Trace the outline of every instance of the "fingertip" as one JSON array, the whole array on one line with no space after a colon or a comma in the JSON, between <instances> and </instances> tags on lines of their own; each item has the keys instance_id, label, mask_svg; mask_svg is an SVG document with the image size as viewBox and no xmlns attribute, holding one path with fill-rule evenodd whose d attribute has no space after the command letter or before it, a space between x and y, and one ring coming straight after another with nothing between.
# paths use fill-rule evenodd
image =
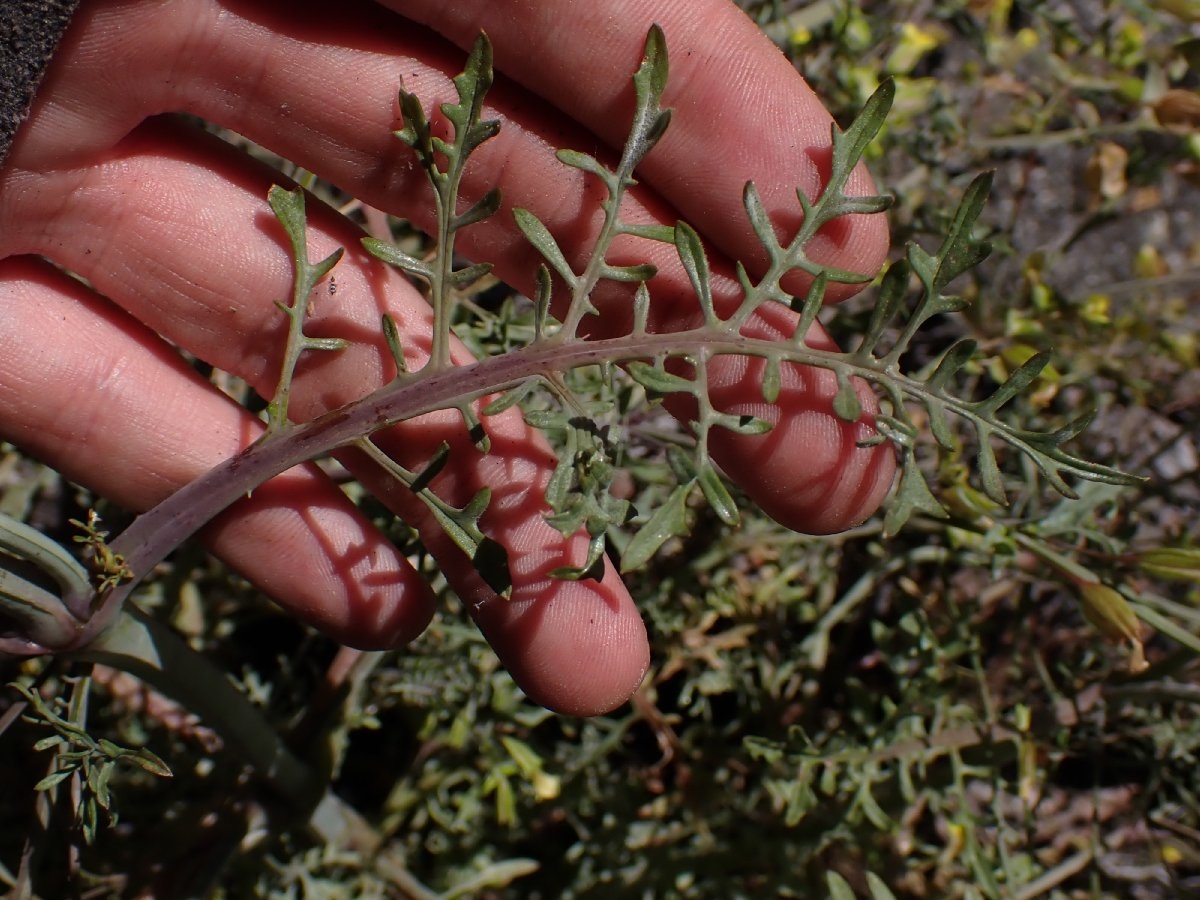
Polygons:
<instances>
[{"instance_id":1,"label":"fingertip","mask_svg":"<svg viewBox=\"0 0 1200 900\"><path fill-rule=\"evenodd\" d=\"M528 599L490 599L474 611L476 620L507 669L531 700L563 715L592 716L608 713L628 700L640 685L649 666L649 648L645 626L636 608L614 571L608 566L603 580L559 581L545 584Z\"/></svg>"},{"instance_id":2,"label":"fingertip","mask_svg":"<svg viewBox=\"0 0 1200 900\"><path fill-rule=\"evenodd\" d=\"M409 643L426 628L436 607L435 597L426 582L396 547L338 492L306 467L283 474L257 488L254 493L219 516L203 535L212 550L281 606L336 641L363 650L391 649Z\"/></svg>"},{"instance_id":3,"label":"fingertip","mask_svg":"<svg viewBox=\"0 0 1200 900\"><path fill-rule=\"evenodd\" d=\"M720 357L710 368L710 385L714 385L713 398L724 412L755 417L771 423L771 429L762 435L745 435L717 429L710 434L710 446L717 461L767 515L789 528L802 533L821 534L835 533L859 525L877 511L891 488L896 469L895 454L890 442L880 442L872 420L879 407L877 399L867 383L854 382L862 414L852 423L838 416L831 407L838 390L837 378L828 370L796 365L783 366L783 384L777 402L769 405L760 394L764 362ZM751 328L771 328L762 319Z\"/></svg>"},{"instance_id":4,"label":"fingertip","mask_svg":"<svg viewBox=\"0 0 1200 900\"><path fill-rule=\"evenodd\" d=\"M888 443L862 447L862 442L874 434L867 422L846 423L827 411L811 410L789 416L764 436L718 439L713 452L727 472L738 481L763 512L782 525L798 532L812 534L837 533L859 525L876 512L888 494L895 475L895 456Z\"/></svg>"}]
</instances>

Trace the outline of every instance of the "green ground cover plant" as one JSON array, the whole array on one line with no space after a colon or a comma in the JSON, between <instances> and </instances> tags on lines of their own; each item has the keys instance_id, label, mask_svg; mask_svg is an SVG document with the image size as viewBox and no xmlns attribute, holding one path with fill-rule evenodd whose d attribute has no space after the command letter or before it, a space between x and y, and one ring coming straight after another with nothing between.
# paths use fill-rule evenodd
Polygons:
<instances>
[{"instance_id":1,"label":"green ground cover plant","mask_svg":"<svg viewBox=\"0 0 1200 900\"><path fill-rule=\"evenodd\" d=\"M400 374L380 391L303 426L286 419L291 374L303 353L338 352L341 342L304 335L306 302L339 260L307 258L303 192L275 188L268 200L294 251L287 356L261 442L109 536L100 525L121 515L81 496L74 533L93 569L22 520L54 478L20 460L25 486L6 498L5 553L38 566L49 582L13 566L2 586L13 687L0 714L0 751L12 758L9 795L29 798L0 830L0 874L20 897L66 891L122 896L154 886L166 895L269 896L855 896L1171 896L1195 883L1200 862L1194 776L1197 631L1194 425L1196 352L1171 246L1133 241L1134 279L1073 295L1056 286L1055 270L1161 180L1194 175L1196 121L1186 119L1190 42L1170 27L1181 12L1097 8L1095 21L1041 6L941 4L897 27L894 8L770 4L752 11L848 112L821 197L796 196L805 217L795 236L781 244L749 184L744 206L771 263L758 281L741 269L739 304L719 309L700 238L687 224L651 229L620 220L620 198L670 122L661 104L669 37L653 31L632 84L637 106L624 154L613 170L573 149L558 157L604 184L603 229L589 261L577 272L533 214L517 209L517 224L545 260L534 298L490 294L488 266L456 259L455 236L500 208L494 192L462 210L457 185L473 151L497 130L482 114L491 75L487 39L477 42L444 115L453 137L438 138L416 98L401 92L402 140L426 171L437 203L438 232L427 245L398 223L390 240L366 238L368 250L425 285L435 314L430 363L410 373L394 324L382 321ZM465 427L518 402L560 454L547 497L561 532L589 531L589 559L558 576L587 579L604 551L614 552L651 625L656 657L646 683L626 709L587 721L560 718L526 702L448 594L442 616L418 643L395 653L349 653L279 616L185 542L196 529L271 475L340 447L357 446L420 497L495 590L507 587L505 554L479 527L487 490L460 510L428 490L445 454L410 472L381 456L369 440L373 429L436 409L458 409ZM766 423L714 409L705 386L709 360L732 353L762 360L764 400L774 401L784 365L818 365L838 378L837 415L859 420L856 380L870 383L884 402L874 439L895 445L901 473L883 516L842 537L792 535L750 509L725 482L707 453L715 429L761 432ZM1008 154L1047 153L1102 136L1088 163L1095 201L1065 235L1028 244L988 216L989 185L1012 183ZM842 215L884 210L889 198L845 196L848 172L864 156L896 187L897 254L878 284L833 314L822 303L827 283L864 278L815 264L804 248L821 226ZM648 331L650 267L605 259L617 235L672 244L695 291L701 324L668 335ZM1035 69L998 121L1011 131L980 138L934 66L956 71L965 90L1023 62L1044 41L1061 65ZM636 285L628 334L585 342L593 290L604 278ZM774 343L745 337L740 327L763 303L798 311L796 333ZM690 395L695 426L663 439L662 397ZM820 316L848 350L810 348L803 336ZM788 296L780 279L796 268L813 277L805 297ZM451 335L469 344L481 362L451 366ZM1193 402L1168 408L1164 395L1191 383ZM1004 154L994 176L980 173L987 153ZM1103 124L1136 108L1132 129ZM414 536L379 510L401 544ZM1153 319L1128 302L1155 296ZM1153 448L1129 438L1155 425ZM999 215L1021 220L1009 194ZM1089 460L1070 453L1089 434Z\"/></svg>"}]
</instances>

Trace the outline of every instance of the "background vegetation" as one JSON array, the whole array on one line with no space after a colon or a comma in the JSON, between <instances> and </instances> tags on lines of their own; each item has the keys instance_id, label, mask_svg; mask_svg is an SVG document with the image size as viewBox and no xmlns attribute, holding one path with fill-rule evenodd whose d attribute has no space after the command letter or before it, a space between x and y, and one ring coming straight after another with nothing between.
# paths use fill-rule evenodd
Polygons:
<instances>
[{"instance_id":1,"label":"background vegetation","mask_svg":"<svg viewBox=\"0 0 1200 900\"><path fill-rule=\"evenodd\" d=\"M38 845L31 881L40 896L347 897L457 896L824 897L847 891L904 897L1178 897L1200 895L1200 687L1197 683L1200 471L1200 191L1200 9L1194 2L926 0L922 2L753 4L749 9L846 123L886 74L897 78L897 103L870 161L881 185L898 196L892 222L898 255L907 240L933 245L972 176L994 168L996 189L984 217L997 250L962 288L975 304L919 336L930 360L956 337L972 336L991 357L972 371L982 390L1038 350L1053 349L1055 366L1011 412L1023 422L1055 421L1090 399L1102 412L1085 437L1084 456L1149 477L1140 489L1083 484L1079 501L1058 499L1014 458L1005 470L1014 510L1001 519L964 485L969 454L932 474L956 503L951 521L918 518L890 539L875 520L847 535L820 539L790 534L746 508L738 530L700 509L696 530L629 579L653 635L653 668L634 701L611 715L585 721L555 716L525 701L450 594L428 634L401 652L352 656L287 618L197 549L181 551L139 597L222 667L303 753L332 765L341 806L335 819L292 817L206 726L121 674L97 671L88 722L92 739L151 749L174 773L162 779L155 756L119 759L97 744L92 827L74 821L69 798L33 790L48 771L47 722L9 721L0 738L0 884L17 885L28 837ZM70 543L73 519L95 506L115 531L125 517L7 446L0 462L0 509ZM1080 563L1130 599L1146 623L1146 671L1131 672L1129 646L1106 641L1084 614L1097 608L1044 549ZM0 682L36 677L43 696L68 695L85 669L41 660L0 666ZM830 318L835 334L861 334L871 309L868 295ZM623 476L635 494L656 491L654 466L630 461ZM479 299L499 316L520 314L499 286ZM468 336L493 347L506 338L500 327ZM0 717L21 695L0 693Z\"/></svg>"}]
</instances>

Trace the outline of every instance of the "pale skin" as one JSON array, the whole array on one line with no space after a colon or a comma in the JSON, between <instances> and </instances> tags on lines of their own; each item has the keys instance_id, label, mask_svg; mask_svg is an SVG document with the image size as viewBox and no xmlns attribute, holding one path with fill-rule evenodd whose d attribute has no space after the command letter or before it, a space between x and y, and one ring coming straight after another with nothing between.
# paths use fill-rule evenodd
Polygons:
<instances>
[{"instance_id":1,"label":"pale skin","mask_svg":"<svg viewBox=\"0 0 1200 900\"><path fill-rule=\"evenodd\" d=\"M429 226L431 201L409 151L394 138L400 80L428 106L454 98L450 81L481 28L493 41L498 76L488 113L504 122L501 135L478 152L465 192L474 197L495 183L504 193L502 211L459 238L466 256L496 261L499 277L529 291L536 258L512 223L512 206L534 210L578 262L596 225L596 186L552 160L553 147L613 155L624 139L632 106L631 76L651 22L663 26L672 63L665 104L675 109L671 130L645 163L626 215L670 224L685 218L700 230L722 278L717 292L732 300L731 260L762 261L740 203L742 184L753 178L781 230L797 223L796 185L816 196L829 141L829 114L787 61L728 0L411 0L287 3L260 0L84 0L0 178L0 435L128 509L143 510L256 439L263 425L184 366L174 345L239 376L269 397L277 377L285 321L273 303L291 295L287 246L264 201L276 174L186 122L160 113L188 112L245 135L375 206ZM546 572L580 556L581 541L564 542L545 522L541 493L554 463L543 441L514 412L487 420L493 446L487 457L473 450L454 414L408 423L377 437L382 448L414 467L445 437L454 445L449 469L434 484L441 495L460 505L485 483L496 491L485 529L509 549L513 596L495 598L409 495L350 455L345 462L398 513L417 526L498 655L532 699L565 714L597 714L620 705L639 687L649 664L647 636L635 604L611 566L602 581L559 582ZM202 535L213 551L290 611L344 643L362 647L396 647L420 635L434 611L434 597L409 564L314 467L281 476L232 508ZM713 371L718 405L767 417L778 425L764 438L723 437L716 446L720 463L775 519L800 531L831 533L872 515L891 485L895 464L889 447L860 448L870 423L844 424L829 411L833 381L821 372L790 370L777 409L763 405L755 366L726 362ZM300 421L362 396L394 374L377 323L385 310L400 324L414 369L428 351L429 310L415 287L358 249L359 231L335 212L309 201L310 253L314 259L344 245L335 296L319 296L309 333L350 338L352 348L302 363L293 392L291 416ZM812 255L841 268L873 274L887 253L887 228L880 216L858 216L826 229ZM695 313L668 247L630 247L628 261L648 256L663 268L653 284L655 328L682 328ZM623 294L611 290L598 300L609 313L594 333L619 333ZM759 334L782 333L792 314L781 309L749 326ZM867 175L858 172L854 192L872 192ZM38 257L83 275L89 288Z\"/></svg>"}]
</instances>

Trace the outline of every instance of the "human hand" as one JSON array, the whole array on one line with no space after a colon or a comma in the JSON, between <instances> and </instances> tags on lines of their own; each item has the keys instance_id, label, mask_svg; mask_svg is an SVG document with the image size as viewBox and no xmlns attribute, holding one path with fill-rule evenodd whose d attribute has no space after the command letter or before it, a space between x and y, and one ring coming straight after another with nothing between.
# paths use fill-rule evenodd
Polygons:
<instances>
[{"instance_id":1,"label":"human hand","mask_svg":"<svg viewBox=\"0 0 1200 900\"><path fill-rule=\"evenodd\" d=\"M245 135L373 205L429 226L431 203L409 151L392 137L400 79L427 107L454 97L449 81L479 30L488 31L500 76L488 99L502 133L475 153L464 196L477 197L494 184L504 193L502 212L459 236L466 256L496 261L499 277L528 292L537 257L513 225L510 209L520 205L539 215L569 254L587 248L594 226L595 187L552 157L557 146L599 153L622 144L633 103L628 80L653 20L665 30L673 71L663 103L676 109L671 129L642 166L628 216L699 227L723 277L717 293L734 295L730 259L761 263L761 252L740 206L742 184L753 178L781 231L796 227L795 186L818 195L829 142L829 116L792 68L735 6L723 0L668 5L642 0L497 0L448 4L427 0L279 3L266 0L84 0L0 178L0 319L7 341L0 358L0 434L125 507L146 509L257 438L262 424L189 370L174 345L242 378L268 397L278 376L284 322L273 302L290 294L289 253L264 199L278 176L190 123L156 114L183 110ZM648 664L648 642L635 606L611 568L601 581L554 581L548 571L580 558L582 540L567 541L544 522L543 490L554 463L546 444L514 411L485 420L493 448L485 457L474 450L455 413L413 420L375 438L405 465L419 466L444 439L452 443L451 463L433 484L443 498L460 505L485 484L494 490L484 529L508 549L514 589L509 600L495 597L409 493L348 453L344 461L395 511L416 526L502 660L532 699L562 712L591 715L617 706L637 688ZM334 637L357 646L396 646L417 636L433 613L433 595L408 563L314 467L281 475L229 510L203 535L214 552L288 609ZM802 531L837 531L870 516L889 487L894 469L890 447L858 448L870 425L842 423L829 409L836 386L828 372L790 368L777 407L763 404L753 364L726 358L709 372L718 406L778 422L765 437L721 436L713 444L719 463L778 521ZM352 339L349 349L303 362L295 380L290 413L304 420L361 396L394 374L378 324L383 311L397 320L416 369L431 316L417 290L359 249L357 228L330 209L309 204L310 252L315 259L344 246L335 296L320 299L306 332ZM840 268L874 273L887 247L882 218L856 216L830 225L809 254ZM662 247L652 322L662 331L687 325L686 278ZM760 335L787 333L791 314L780 307L747 326ZM82 275L94 291L33 255ZM852 189L871 191L861 172Z\"/></svg>"}]
</instances>

